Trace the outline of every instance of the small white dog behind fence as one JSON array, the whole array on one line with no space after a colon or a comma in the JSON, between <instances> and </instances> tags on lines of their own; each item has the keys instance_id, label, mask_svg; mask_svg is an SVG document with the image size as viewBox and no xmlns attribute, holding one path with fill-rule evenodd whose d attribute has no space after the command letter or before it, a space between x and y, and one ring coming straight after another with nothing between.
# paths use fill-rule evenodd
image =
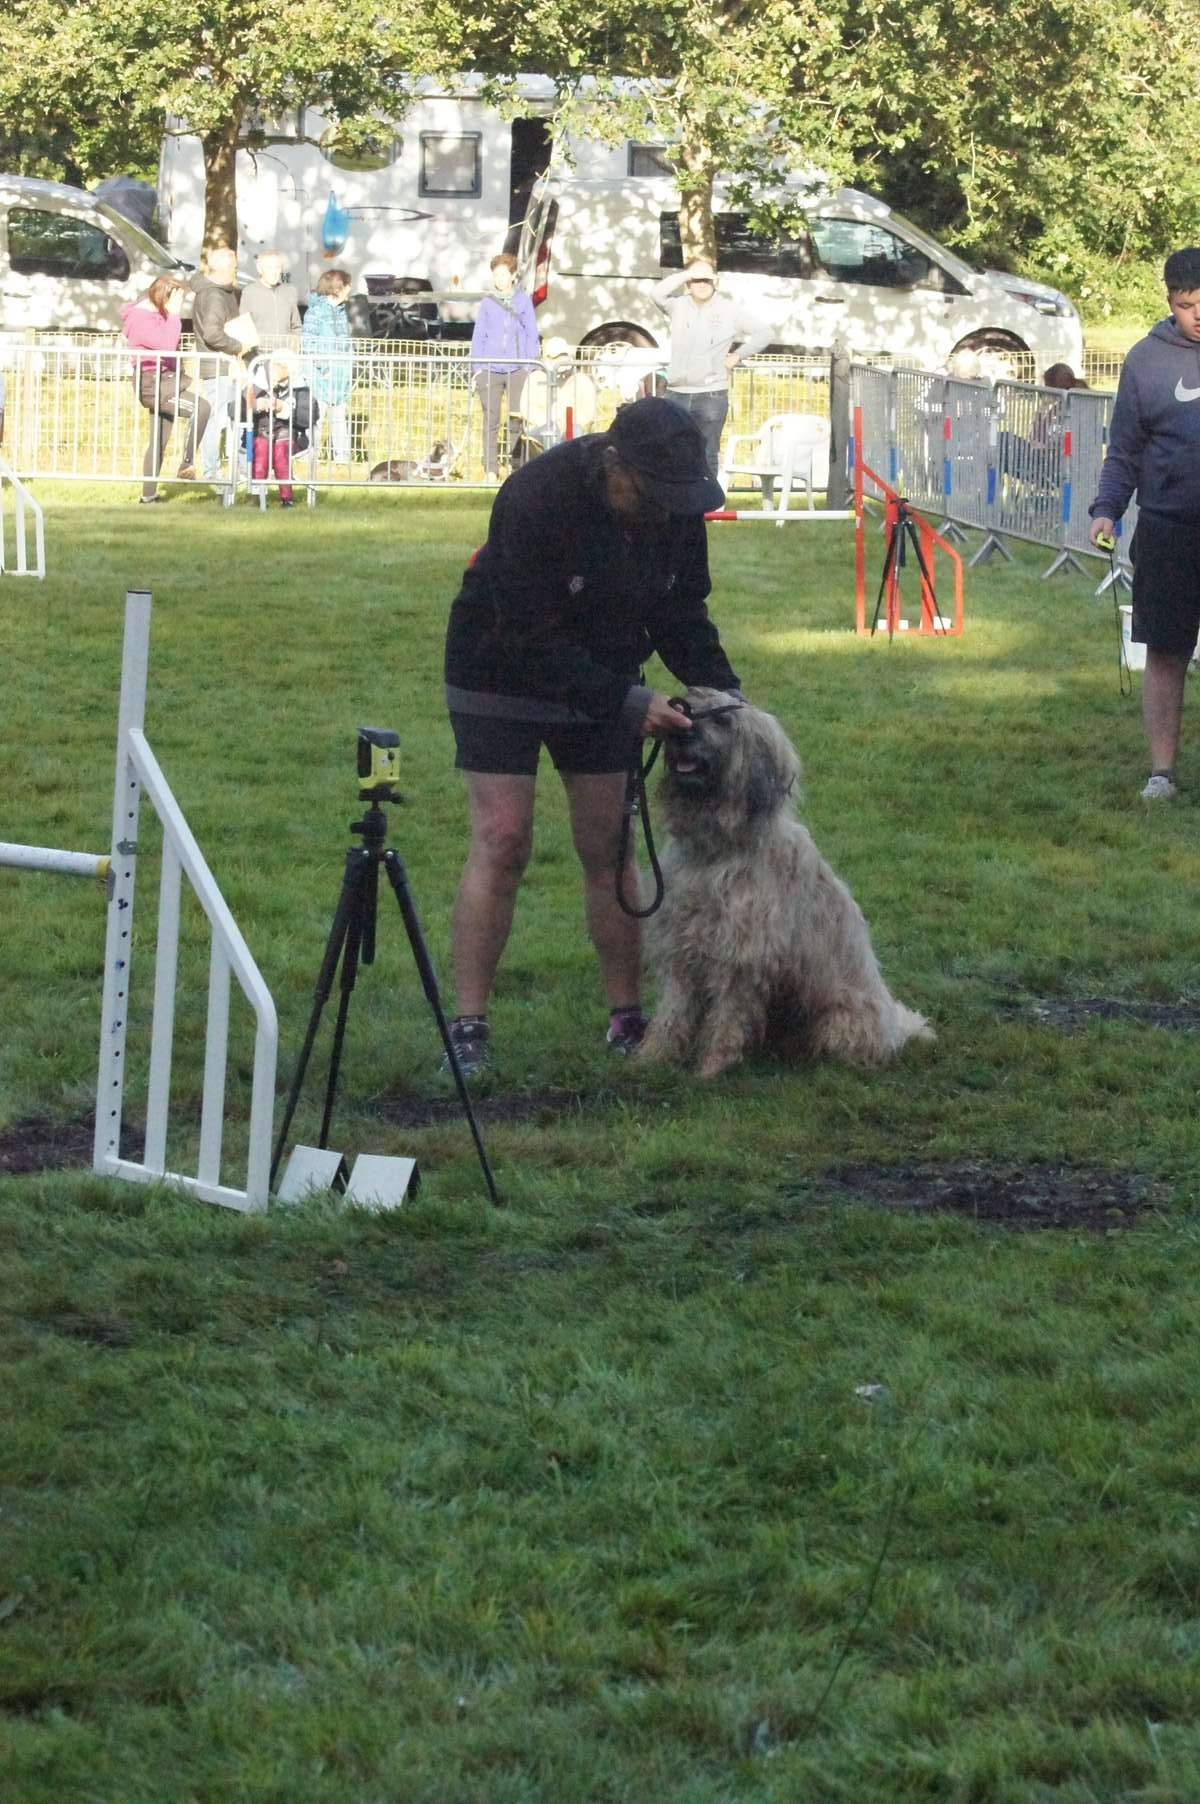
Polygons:
<instances>
[{"instance_id":1,"label":"small white dog behind fence","mask_svg":"<svg viewBox=\"0 0 1200 1804\"><path fill-rule=\"evenodd\" d=\"M794 814L800 760L774 717L717 690L691 689L692 731L664 740L665 774L660 785L667 839L662 860L665 902L650 924L649 948L659 981L659 1004L639 1053L645 1059L695 1064L701 1078L716 1077L756 1047L796 1060L824 1055L849 1064L873 1066L895 1057L909 1040L935 1038L925 1018L895 1000L881 975L862 913Z\"/></svg>"}]
</instances>

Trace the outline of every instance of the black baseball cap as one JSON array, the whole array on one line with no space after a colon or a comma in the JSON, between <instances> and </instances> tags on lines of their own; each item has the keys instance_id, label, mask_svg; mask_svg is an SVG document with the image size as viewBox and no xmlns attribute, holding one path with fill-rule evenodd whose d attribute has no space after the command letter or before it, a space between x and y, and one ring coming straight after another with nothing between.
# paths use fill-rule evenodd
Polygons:
<instances>
[{"instance_id":1,"label":"black baseball cap","mask_svg":"<svg viewBox=\"0 0 1200 1804\"><path fill-rule=\"evenodd\" d=\"M722 508L725 498L722 488L709 472L703 435L691 416L669 399L650 396L620 407L607 433L623 465L636 474L649 499L672 514L701 514Z\"/></svg>"}]
</instances>

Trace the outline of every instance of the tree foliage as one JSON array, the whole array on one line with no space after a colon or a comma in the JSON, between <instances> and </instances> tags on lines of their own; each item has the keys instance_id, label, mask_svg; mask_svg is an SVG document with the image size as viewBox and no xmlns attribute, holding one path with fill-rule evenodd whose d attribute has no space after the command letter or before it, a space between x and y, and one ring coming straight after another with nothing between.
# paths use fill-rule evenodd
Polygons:
<instances>
[{"instance_id":1,"label":"tree foliage","mask_svg":"<svg viewBox=\"0 0 1200 1804\"><path fill-rule=\"evenodd\" d=\"M1161 0L908 0L858 1L846 28L856 33L878 75L854 150L861 179L962 249L972 261L1022 268L1066 287L1091 313L1150 290L1161 300L1158 272L1165 251L1197 238L1200 174L1192 150L1200 130L1200 9L1172 7Z\"/></svg>"},{"instance_id":2,"label":"tree foliage","mask_svg":"<svg viewBox=\"0 0 1200 1804\"><path fill-rule=\"evenodd\" d=\"M207 242L233 241L233 163L251 105L270 116L308 103L335 117L348 140L405 108L404 75L479 70L494 76L498 92L517 70L543 70L560 82L563 121L609 136L677 140L686 246L711 251L710 193L717 171L740 179L764 220L781 217L770 186L782 167L812 167L874 189L974 259L1046 276L1099 312L1175 245L1194 237L1200 208L1200 6L1171 7L1169 0L706 0L529 0L378 0L358 9L341 0L201 0L174 10L155 0L8 0L0 20L0 152L32 172L98 175L145 165L168 113L202 135L208 183Z\"/></svg>"},{"instance_id":3,"label":"tree foliage","mask_svg":"<svg viewBox=\"0 0 1200 1804\"><path fill-rule=\"evenodd\" d=\"M236 241L234 158L249 109L271 117L305 104L319 104L344 122L347 136L369 129L380 115L395 116L404 106L401 75L433 66L458 40L458 17L448 0L383 0L361 9L339 0L195 0L185 7L164 7L159 0L83 0L66 9L56 0L11 0L0 22L0 117L55 127L70 122L76 165L89 176L107 172L124 158L132 131L161 133L165 119L174 115L199 135L204 149L207 193L206 245Z\"/></svg>"},{"instance_id":4,"label":"tree foliage","mask_svg":"<svg viewBox=\"0 0 1200 1804\"><path fill-rule=\"evenodd\" d=\"M1137 291L1155 290L1163 251L1197 236L1200 176L1193 149L1200 127L1200 7L1163 0L709 0L617 0L596 18L577 0L537 0L529 11L492 2L486 9L487 32L465 30L477 59L508 50L510 67L539 66L538 49L550 49L574 107L615 138L646 123L679 140L682 185L701 197L715 167L742 176L760 192L779 163L814 166L877 191L977 262L1024 269L1068 288L1094 314ZM599 71L601 94L581 94L579 76ZM611 83L615 75L639 81L639 95ZM692 250L703 224L703 204L694 211Z\"/></svg>"}]
</instances>

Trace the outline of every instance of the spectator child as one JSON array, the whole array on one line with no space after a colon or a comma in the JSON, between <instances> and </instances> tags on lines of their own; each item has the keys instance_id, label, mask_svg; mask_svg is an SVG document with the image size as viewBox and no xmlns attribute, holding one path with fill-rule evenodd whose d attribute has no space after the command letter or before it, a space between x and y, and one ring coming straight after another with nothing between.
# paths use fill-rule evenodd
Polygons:
<instances>
[{"instance_id":1,"label":"spectator child","mask_svg":"<svg viewBox=\"0 0 1200 1804\"><path fill-rule=\"evenodd\" d=\"M312 379L312 395L329 430L333 464L349 471L351 461L349 436L348 403L351 390L350 327L346 306L351 287L351 276L343 269L331 269L323 273L308 301L302 332L302 347L309 357ZM319 458L323 430L313 436L314 456Z\"/></svg>"},{"instance_id":2,"label":"spectator child","mask_svg":"<svg viewBox=\"0 0 1200 1804\"><path fill-rule=\"evenodd\" d=\"M249 372L248 405L253 422L252 479L263 483L272 471L278 480L281 506L289 508L294 504L290 478L295 457L307 450L318 412L307 383L299 379L297 354L285 350L257 360Z\"/></svg>"}]
</instances>

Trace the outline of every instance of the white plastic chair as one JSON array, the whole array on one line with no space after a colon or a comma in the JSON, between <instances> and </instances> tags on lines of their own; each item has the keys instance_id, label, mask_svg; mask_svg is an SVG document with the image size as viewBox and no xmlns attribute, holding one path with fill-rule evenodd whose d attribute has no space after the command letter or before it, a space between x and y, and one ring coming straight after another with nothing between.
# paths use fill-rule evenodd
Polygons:
<instances>
[{"instance_id":1,"label":"white plastic chair","mask_svg":"<svg viewBox=\"0 0 1200 1804\"><path fill-rule=\"evenodd\" d=\"M731 477L744 475L774 479L778 499L774 508L764 501L764 510L786 518L791 492L801 489L806 493L808 510L814 510L814 493L828 489L831 422L823 417L806 414L784 414L768 418L755 434L736 435L727 442L720 479L727 490Z\"/></svg>"}]
</instances>

